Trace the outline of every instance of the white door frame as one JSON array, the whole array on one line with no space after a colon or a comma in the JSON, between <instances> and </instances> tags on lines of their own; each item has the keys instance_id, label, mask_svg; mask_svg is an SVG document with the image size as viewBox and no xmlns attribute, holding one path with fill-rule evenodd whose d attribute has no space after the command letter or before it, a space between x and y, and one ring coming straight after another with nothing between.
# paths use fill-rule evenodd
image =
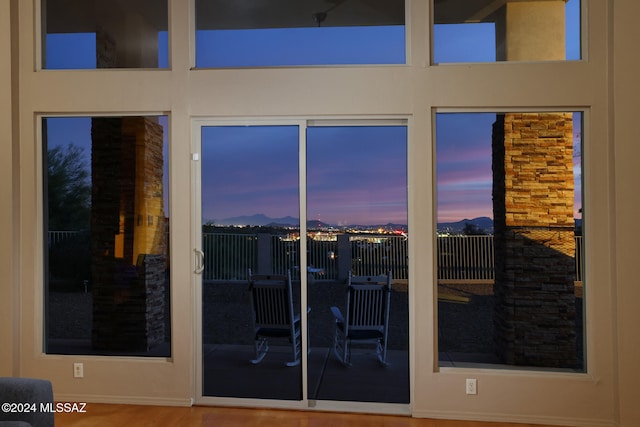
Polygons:
<instances>
[{"instance_id":1,"label":"white door frame","mask_svg":"<svg viewBox=\"0 0 640 427\"><path fill-rule=\"evenodd\" d=\"M302 369L302 401L203 396L202 317L202 275L197 271L201 267L202 239L201 161L202 127L211 126L297 126L299 138L299 196L300 236L307 236L306 175L306 127L331 126L408 126L408 118L404 116L350 117L301 118L279 119L254 117L246 118L192 118L192 223L192 281L195 311L194 315L195 333L195 402L199 404L230 406L317 410L326 410L411 415L411 404L402 404L371 402L350 402L308 399L308 377L306 369ZM301 273L301 300L302 366L307 367L308 342L307 337L307 275ZM307 247L306 238L300 238L300 254L306 253ZM307 271L307 257L300 257L300 271ZM411 359L408 366L413 366ZM410 359L413 355L409 352Z\"/></svg>"}]
</instances>

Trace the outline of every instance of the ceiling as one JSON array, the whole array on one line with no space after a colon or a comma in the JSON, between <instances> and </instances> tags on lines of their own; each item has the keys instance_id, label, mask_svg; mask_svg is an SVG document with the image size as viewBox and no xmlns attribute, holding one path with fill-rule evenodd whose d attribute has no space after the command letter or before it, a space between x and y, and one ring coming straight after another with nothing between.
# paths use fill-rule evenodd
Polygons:
<instances>
[{"instance_id":1,"label":"ceiling","mask_svg":"<svg viewBox=\"0 0 640 427\"><path fill-rule=\"evenodd\" d=\"M313 15L326 11L326 17L321 26L397 25L403 25L405 19L404 0L196 0L196 29L282 28L309 27L318 25ZM167 0L46 0L46 17L47 33L93 32L96 28L97 17L101 16L100 9L106 7L112 12L116 7L122 9L123 13L138 13L159 30L168 30L167 7Z\"/></svg>"},{"instance_id":2,"label":"ceiling","mask_svg":"<svg viewBox=\"0 0 640 427\"><path fill-rule=\"evenodd\" d=\"M509 1L515 0L434 0L434 20L436 24L452 23L477 22L490 21L492 15Z\"/></svg>"},{"instance_id":3,"label":"ceiling","mask_svg":"<svg viewBox=\"0 0 640 427\"><path fill-rule=\"evenodd\" d=\"M198 0L196 4L196 28L201 29L274 28L308 27L317 25L313 15L320 12L326 12L326 19L322 22L323 26L396 25L404 24L405 17L404 6L404 0L253 0L236 0L232 1L218 0Z\"/></svg>"},{"instance_id":4,"label":"ceiling","mask_svg":"<svg viewBox=\"0 0 640 427\"><path fill-rule=\"evenodd\" d=\"M321 26L403 25L405 21L405 0L196 0L196 28L200 30L207 29L281 28L310 27L318 25L314 15L326 11L326 18L321 22ZM106 8L110 11L120 8L123 14L132 12L141 15L159 31L168 29L167 0L46 0L47 33L82 32L92 32L96 30L97 17L102 15L100 10ZM509 1L521 0L434 0L434 19L436 24L447 23L478 22L492 20L491 15Z\"/></svg>"}]
</instances>

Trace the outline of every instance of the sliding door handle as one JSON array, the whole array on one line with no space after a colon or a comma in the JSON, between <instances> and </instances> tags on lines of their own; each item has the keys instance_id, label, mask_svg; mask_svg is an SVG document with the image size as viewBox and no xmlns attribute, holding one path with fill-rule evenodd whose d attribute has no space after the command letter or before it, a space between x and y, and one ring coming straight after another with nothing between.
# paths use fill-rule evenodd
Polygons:
<instances>
[{"instance_id":1,"label":"sliding door handle","mask_svg":"<svg viewBox=\"0 0 640 427\"><path fill-rule=\"evenodd\" d=\"M198 248L194 249L195 257L195 266L194 273L199 274L203 272L205 267L204 262L204 252Z\"/></svg>"}]
</instances>

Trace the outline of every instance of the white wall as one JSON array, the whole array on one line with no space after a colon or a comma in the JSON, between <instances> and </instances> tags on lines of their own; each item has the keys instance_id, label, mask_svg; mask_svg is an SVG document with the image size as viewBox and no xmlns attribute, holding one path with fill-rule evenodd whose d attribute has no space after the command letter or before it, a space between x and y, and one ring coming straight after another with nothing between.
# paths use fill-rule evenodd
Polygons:
<instances>
[{"instance_id":1,"label":"white wall","mask_svg":"<svg viewBox=\"0 0 640 427\"><path fill-rule=\"evenodd\" d=\"M0 246L0 270L2 278L0 284L0 349L0 376L9 376L13 374L14 334L14 298L16 297L13 264L14 260L13 233L13 204L9 202L13 199L13 181L12 163L13 147L13 116L12 96L13 92L11 70L11 43L10 0L0 0L0 91L1 95L0 100L0 152L0 198L3 202L0 206L0 235L4 236L3 242Z\"/></svg>"},{"instance_id":2,"label":"white wall","mask_svg":"<svg viewBox=\"0 0 640 427\"><path fill-rule=\"evenodd\" d=\"M195 394L194 282L191 276L191 204L190 125L192 116L238 116L409 115L409 226L414 237L410 242L410 281L412 302L412 409L415 416L534 422L587 426L612 426L617 415L622 427L640 426L634 378L639 378L637 324L638 281L631 270L637 249L629 232L639 208L634 171L638 150L633 114L638 98L636 42L640 37L635 20L640 14L635 0L615 0L614 21L609 21L613 0L583 1L589 6L588 61L568 63L471 64L428 66L428 1L410 0L411 14L409 24L411 66L249 70L191 70L190 15L183 2L171 1L172 70L34 72L34 1L19 1L20 43L20 166L5 164L12 155L4 140L11 137L10 117L2 116L0 156L0 195L10 197L11 179L20 179L19 221L4 204L0 209L0 231L9 236L14 226L19 229L21 246L3 242L1 253L2 270L11 267L11 256L19 257L18 273L22 293L20 322L0 325L0 341L7 342L20 330L19 365L13 362L4 345L0 352L0 372L18 369L19 374L51 378L58 399L135 403L188 404ZM587 375L476 369L437 368L434 327L436 302L433 286L434 187L432 109L512 109L533 107L587 109L585 130L585 209L587 232ZM40 168L34 114L39 113L101 114L170 113L172 308L173 351L171 359L51 356L41 354L42 319L41 210ZM3 60L8 58L6 25L0 25L0 87L11 87L10 73ZM12 288L4 283L0 287L1 321L11 310ZM464 395L464 379L478 378L478 396ZM614 56L614 81L610 81L610 35L615 33L615 52L627 53ZM85 379L72 379L72 362L85 362ZM9 0L0 0L0 24L8 20Z\"/></svg>"},{"instance_id":3,"label":"white wall","mask_svg":"<svg viewBox=\"0 0 640 427\"><path fill-rule=\"evenodd\" d=\"M612 230L617 238L612 256L615 260L615 303L613 310L617 335L616 359L619 382L617 391L619 399L619 425L623 427L640 426L640 391L637 386L640 376L640 334L637 329L640 324L640 282L637 268L640 251L634 235L638 227L638 215L640 207L638 160L640 156L640 139L637 122L640 111L640 84L638 78L640 74L640 57L637 53L640 28L638 21L640 14L640 3L634 0L616 0L614 4L613 49L613 116L614 124L612 137L614 148L615 193L609 201L615 212Z\"/></svg>"}]
</instances>

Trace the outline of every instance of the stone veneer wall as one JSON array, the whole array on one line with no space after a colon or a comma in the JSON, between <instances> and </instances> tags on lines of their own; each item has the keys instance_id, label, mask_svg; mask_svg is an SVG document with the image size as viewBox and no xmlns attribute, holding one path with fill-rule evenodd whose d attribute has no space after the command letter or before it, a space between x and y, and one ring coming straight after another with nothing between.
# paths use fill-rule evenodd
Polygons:
<instances>
[{"instance_id":1,"label":"stone veneer wall","mask_svg":"<svg viewBox=\"0 0 640 427\"><path fill-rule=\"evenodd\" d=\"M162 127L148 118L130 117L126 118L93 118L92 123L92 200L91 223L92 258L93 322L92 340L94 349L117 351L148 351L153 345L164 341L166 246L166 233L162 197Z\"/></svg>"},{"instance_id":2,"label":"stone veneer wall","mask_svg":"<svg viewBox=\"0 0 640 427\"><path fill-rule=\"evenodd\" d=\"M574 281L575 277L574 198L572 113L511 113L498 116L493 132L493 188L496 280L494 289L495 299L494 325L496 348L499 357L507 364L546 367L577 367Z\"/></svg>"},{"instance_id":3,"label":"stone veneer wall","mask_svg":"<svg viewBox=\"0 0 640 427\"><path fill-rule=\"evenodd\" d=\"M142 255L138 267L138 272L140 280L144 283L144 303L140 303L136 305L137 309L141 311L134 316L139 319L142 317L143 321L137 323L145 329L136 331L136 336L142 339L141 347L145 347L147 350L165 341L165 309L166 257L161 254L153 255L152 254Z\"/></svg>"}]
</instances>

